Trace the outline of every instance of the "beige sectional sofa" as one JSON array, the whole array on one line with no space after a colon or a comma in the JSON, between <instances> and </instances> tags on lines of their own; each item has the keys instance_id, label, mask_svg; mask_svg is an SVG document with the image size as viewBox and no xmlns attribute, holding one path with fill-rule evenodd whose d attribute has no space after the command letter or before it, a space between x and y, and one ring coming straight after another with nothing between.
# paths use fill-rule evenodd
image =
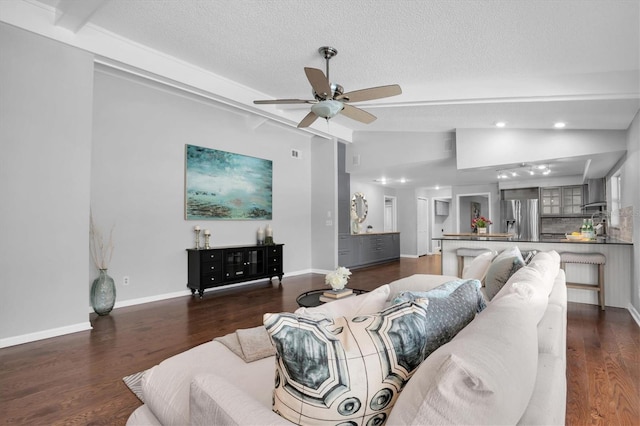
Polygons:
<instances>
[{"instance_id":1,"label":"beige sectional sofa","mask_svg":"<svg viewBox=\"0 0 640 426\"><path fill-rule=\"evenodd\" d=\"M386 421L388 425L413 424L504 424L547 425L564 424L566 404L566 341L567 303L565 275L559 268L559 255L553 251L537 254L529 264L515 272L482 312L451 340L432 353L421 364L400 394ZM127 425L289 425L293 424L272 411L275 363L274 355L246 363L219 341L212 341L170 358L149 370L143 378L144 404L129 417ZM368 307L378 309L382 299L387 305L400 290L426 291L457 277L427 275L416 275L390 283L366 295L353 297L353 314Z\"/></svg>"}]
</instances>

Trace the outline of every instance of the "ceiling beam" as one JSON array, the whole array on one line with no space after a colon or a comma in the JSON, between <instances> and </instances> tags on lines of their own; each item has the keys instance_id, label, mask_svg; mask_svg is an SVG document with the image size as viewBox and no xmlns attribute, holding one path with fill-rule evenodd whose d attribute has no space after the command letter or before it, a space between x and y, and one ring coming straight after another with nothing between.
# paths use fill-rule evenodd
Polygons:
<instances>
[{"instance_id":1,"label":"ceiling beam","mask_svg":"<svg viewBox=\"0 0 640 426\"><path fill-rule=\"evenodd\" d=\"M93 14L105 4L107 0L84 0L80 1L76 0L60 0L56 10L55 25L66 29L76 34L89 20Z\"/></svg>"}]
</instances>

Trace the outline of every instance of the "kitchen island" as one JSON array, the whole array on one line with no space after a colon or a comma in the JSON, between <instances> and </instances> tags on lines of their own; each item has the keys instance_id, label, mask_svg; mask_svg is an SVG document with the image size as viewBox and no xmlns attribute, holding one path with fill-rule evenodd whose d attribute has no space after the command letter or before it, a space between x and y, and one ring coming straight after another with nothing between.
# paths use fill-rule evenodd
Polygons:
<instances>
[{"instance_id":1,"label":"kitchen island","mask_svg":"<svg viewBox=\"0 0 640 426\"><path fill-rule=\"evenodd\" d=\"M607 261L605 267L605 302L607 306L628 308L631 296L632 268L632 243L610 238L590 241L570 241L561 238L555 239L521 240L512 237L498 236L485 236L474 234L448 234L435 240L441 240L442 275L457 275L458 262L456 251L460 248L485 248L499 252L514 245L518 246L521 251L528 251L532 250L543 251L555 250L559 253L564 251L577 252L593 252L605 254ZM566 264L567 282L597 283L597 267L590 265ZM568 289L568 301L598 305L597 293L593 291L577 289ZM467 263L472 260L467 258Z\"/></svg>"}]
</instances>

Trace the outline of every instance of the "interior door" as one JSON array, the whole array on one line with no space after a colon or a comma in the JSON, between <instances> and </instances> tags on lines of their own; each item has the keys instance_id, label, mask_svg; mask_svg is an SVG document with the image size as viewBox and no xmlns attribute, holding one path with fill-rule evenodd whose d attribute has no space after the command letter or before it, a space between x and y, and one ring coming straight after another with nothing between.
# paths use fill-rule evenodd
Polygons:
<instances>
[{"instance_id":1,"label":"interior door","mask_svg":"<svg viewBox=\"0 0 640 426\"><path fill-rule=\"evenodd\" d=\"M417 246L418 256L422 256L428 254L428 244L429 240L428 223L429 225L428 216L428 199L419 197L417 200Z\"/></svg>"}]
</instances>

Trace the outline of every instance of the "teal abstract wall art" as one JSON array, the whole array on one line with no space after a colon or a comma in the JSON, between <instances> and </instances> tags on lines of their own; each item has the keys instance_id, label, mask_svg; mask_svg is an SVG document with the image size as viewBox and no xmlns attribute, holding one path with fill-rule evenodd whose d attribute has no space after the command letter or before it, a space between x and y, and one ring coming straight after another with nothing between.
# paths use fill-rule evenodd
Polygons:
<instances>
[{"instance_id":1,"label":"teal abstract wall art","mask_svg":"<svg viewBox=\"0 0 640 426\"><path fill-rule=\"evenodd\" d=\"M190 220L210 219L215 220L272 220L272 178L273 174L272 161L198 146L186 145L185 156L185 219Z\"/></svg>"}]
</instances>

